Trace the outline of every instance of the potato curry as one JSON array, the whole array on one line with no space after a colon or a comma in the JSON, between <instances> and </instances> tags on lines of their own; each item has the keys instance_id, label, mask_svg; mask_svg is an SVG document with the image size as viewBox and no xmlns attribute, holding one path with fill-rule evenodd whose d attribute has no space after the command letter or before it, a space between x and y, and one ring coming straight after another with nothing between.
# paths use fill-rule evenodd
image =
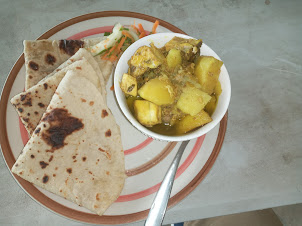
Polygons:
<instances>
[{"instance_id":1,"label":"potato curry","mask_svg":"<svg viewBox=\"0 0 302 226\"><path fill-rule=\"evenodd\" d=\"M200 56L200 48L203 40L187 39L175 37L161 48L157 48L152 42L150 46L143 46L138 49L131 58L128 63L129 67L128 73L123 75L120 86L126 96L128 107L140 123L156 133L167 135L181 135L200 127L212 121L211 116L215 109L221 91L221 87L218 79L223 62L211 56Z\"/></svg>"}]
</instances>

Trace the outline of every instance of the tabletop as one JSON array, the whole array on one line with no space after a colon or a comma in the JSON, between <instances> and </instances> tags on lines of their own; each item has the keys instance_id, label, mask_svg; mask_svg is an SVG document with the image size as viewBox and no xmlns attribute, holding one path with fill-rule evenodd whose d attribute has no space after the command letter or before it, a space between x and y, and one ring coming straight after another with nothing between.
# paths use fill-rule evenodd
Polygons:
<instances>
[{"instance_id":1,"label":"tabletop","mask_svg":"<svg viewBox=\"0 0 302 226\"><path fill-rule=\"evenodd\" d=\"M92 12L111 10L124 10L143 13L162 19L178 27L191 36L200 38L220 56L228 69L232 86L232 95L229 108L228 127L221 151L211 171L198 187L186 198L168 211L164 223L178 222L291 204L302 202L302 100L301 96L302 78L302 13L302 1L262 0L255 1L231 0L204 1L182 0L150 0L106 1L84 0L62 1L58 0L48 1L21 1L1 0L0 17L0 45L2 49L0 56L0 84L2 89L11 68L23 50L22 40L35 39L47 30L60 23L73 17ZM0 157L0 173L1 177L0 190L0 224L47 225L83 225L57 215L44 208L29 197L16 183L6 166L4 160ZM143 225L142 221L130 225Z\"/></svg>"}]
</instances>

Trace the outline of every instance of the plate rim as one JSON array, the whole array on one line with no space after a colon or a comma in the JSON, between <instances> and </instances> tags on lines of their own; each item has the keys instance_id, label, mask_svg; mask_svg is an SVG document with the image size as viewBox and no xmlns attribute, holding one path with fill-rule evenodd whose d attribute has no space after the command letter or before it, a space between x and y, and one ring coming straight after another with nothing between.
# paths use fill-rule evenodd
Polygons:
<instances>
[{"instance_id":1,"label":"plate rim","mask_svg":"<svg viewBox=\"0 0 302 226\"><path fill-rule=\"evenodd\" d=\"M6 123L6 117L7 107L9 100L9 95L16 78L20 70L24 63L24 55L22 53L14 64L7 77L1 93L0 108L0 141L3 159L11 174L18 184L31 198L44 207L53 212L69 219L87 223L98 224L120 224L129 223L145 219L148 215L149 209L130 214L106 216L107 215L99 216L95 214L86 213L72 209L51 199L45 195L30 183L15 175L10 171L15 161L9 142L8 137ZM60 23L47 31L38 37L37 40L46 39L65 28L80 22L92 19L106 17L112 17L117 16L135 18L141 19L152 22L159 20L161 26L178 33L186 34L185 32L173 25L165 21L155 17L140 13L128 11L99 11L78 16ZM168 208L170 208L178 203L190 194L201 182L209 172L214 164L221 149L225 136L227 125L228 111L220 122L220 126L215 145L208 159L205 164L195 177L180 191L169 199ZM75 212L79 214L74 214Z\"/></svg>"}]
</instances>

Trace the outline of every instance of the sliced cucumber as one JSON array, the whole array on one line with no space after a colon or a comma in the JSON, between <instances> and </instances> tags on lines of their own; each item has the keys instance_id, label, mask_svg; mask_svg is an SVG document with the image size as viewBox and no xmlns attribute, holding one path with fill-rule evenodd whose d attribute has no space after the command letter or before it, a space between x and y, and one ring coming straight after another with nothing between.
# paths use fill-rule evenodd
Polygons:
<instances>
[{"instance_id":1,"label":"sliced cucumber","mask_svg":"<svg viewBox=\"0 0 302 226\"><path fill-rule=\"evenodd\" d=\"M91 47L90 50L93 56L95 56L99 54L103 51L113 46L122 36L122 25L119 23L117 23L114 27L112 33L106 39Z\"/></svg>"}]
</instances>

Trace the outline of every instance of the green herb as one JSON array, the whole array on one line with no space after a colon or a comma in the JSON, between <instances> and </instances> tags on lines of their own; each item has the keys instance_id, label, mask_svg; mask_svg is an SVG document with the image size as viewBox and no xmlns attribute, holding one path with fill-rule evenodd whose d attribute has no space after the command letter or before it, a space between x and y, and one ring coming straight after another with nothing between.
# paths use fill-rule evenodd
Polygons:
<instances>
[{"instance_id":1,"label":"green herb","mask_svg":"<svg viewBox=\"0 0 302 226\"><path fill-rule=\"evenodd\" d=\"M105 52L109 51L112 47L108 47L110 48L105 49L96 55L100 55L104 53Z\"/></svg>"},{"instance_id":2,"label":"green herb","mask_svg":"<svg viewBox=\"0 0 302 226\"><path fill-rule=\"evenodd\" d=\"M106 32L105 31L104 36L108 36L112 33L110 32Z\"/></svg>"}]
</instances>

